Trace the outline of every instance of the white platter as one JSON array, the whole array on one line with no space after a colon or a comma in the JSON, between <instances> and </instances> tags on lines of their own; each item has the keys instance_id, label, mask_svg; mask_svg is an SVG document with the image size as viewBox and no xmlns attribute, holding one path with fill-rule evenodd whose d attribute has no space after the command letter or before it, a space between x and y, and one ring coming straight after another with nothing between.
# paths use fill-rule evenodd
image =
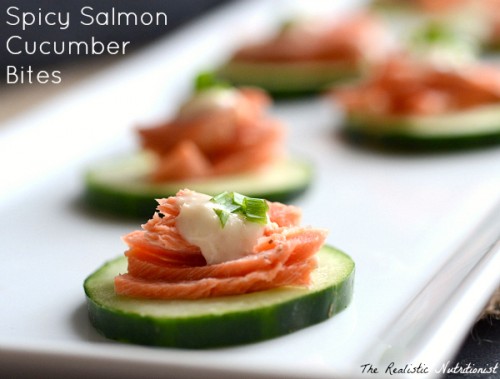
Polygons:
<instances>
[{"instance_id":1,"label":"white platter","mask_svg":"<svg viewBox=\"0 0 500 379\"><path fill-rule=\"evenodd\" d=\"M363 377L362 365L372 364L383 378L391 361L398 367L427 367L427 372L417 374L418 378L439 377L439 369L450 360L500 278L500 257L498 235L500 228L500 148L443 154L419 155L387 155L351 147L335 135L340 114L322 100L292 101L278 104L271 110L289 124L289 149L312 160L316 167L316 179L310 191L295 203L303 208L304 222L330 229L329 242L350 254L357 263L355 296L349 308L331 320L284 337L260 343L216 350L191 351L133 346L106 340L94 332L87 319L82 283L86 276L107 260L123 253L122 235L139 227L139 223L102 218L84 211L79 205L84 168L95 160L134 148L133 125L168 116L185 96L195 73L217 63L254 30L265 31L292 2L239 1L210 15L116 65L75 90L8 123L0 128L0 243L0 374L87 377L132 377L277 378L344 378Z\"/></svg>"}]
</instances>

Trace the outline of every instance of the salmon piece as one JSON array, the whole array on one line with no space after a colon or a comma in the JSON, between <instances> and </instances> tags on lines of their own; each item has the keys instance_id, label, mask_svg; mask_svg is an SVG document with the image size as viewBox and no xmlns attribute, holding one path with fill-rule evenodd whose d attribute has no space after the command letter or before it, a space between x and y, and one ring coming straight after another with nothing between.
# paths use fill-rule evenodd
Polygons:
<instances>
[{"instance_id":1,"label":"salmon piece","mask_svg":"<svg viewBox=\"0 0 500 379\"><path fill-rule=\"evenodd\" d=\"M267 167L273 163L283 159L286 155L285 147L283 142L285 138L285 130L281 123L266 120L265 122L256 123L252 126L249 122L246 126L238 128L235 138L234 143L219 151L211 156L212 166L214 175L226 175L239 172L254 171Z\"/></svg>"},{"instance_id":2,"label":"salmon piece","mask_svg":"<svg viewBox=\"0 0 500 379\"><path fill-rule=\"evenodd\" d=\"M420 114L441 114L445 112L450 106L452 100L449 95L441 91L431 90L428 90L417 92L411 97L406 98L406 103L404 106L405 109L412 109L415 113Z\"/></svg>"},{"instance_id":3,"label":"salmon piece","mask_svg":"<svg viewBox=\"0 0 500 379\"><path fill-rule=\"evenodd\" d=\"M158 212L162 214L162 224L171 226L175 225L175 218L179 215L180 211L176 198L178 196L184 196L189 193L188 190L179 190L176 195L176 197L169 197L165 199L157 199L158 204L157 208ZM148 221L144 228L149 231L148 226L154 226L150 224L158 224L154 220L150 220L151 222Z\"/></svg>"},{"instance_id":4,"label":"salmon piece","mask_svg":"<svg viewBox=\"0 0 500 379\"><path fill-rule=\"evenodd\" d=\"M453 14L453 12L468 12L469 15L476 16L488 17L488 13L497 13L500 6L500 1L498 0L439 0L440 1L432 0L414 0L414 3L422 10L429 13L444 14Z\"/></svg>"},{"instance_id":5,"label":"salmon piece","mask_svg":"<svg viewBox=\"0 0 500 379\"><path fill-rule=\"evenodd\" d=\"M177 118L170 122L152 127L138 129L138 133L141 140L141 144L144 149L153 151L161 156L171 151L179 143L187 140L191 141L196 145L205 153L216 151L230 143L234 138L234 128L231 126L234 121L235 115L231 112L227 110L222 110L217 112L212 112L208 114L202 114L193 118L183 119Z\"/></svg>"},{"instance_id":6,"label":"salmon piece","mask_svg":"<svg viewBox=\"0 0 500 379\"><path fill-rule=\"evenodd\" d=\"M464 89L469 89L469 93L465 94L466 96L471 94L474 95L479 96L478 102L494 102L500 100L500 71L497 67L489 66L477 66L461 71L461 77L464 83L463 84Z\"/></svg>"},{"instance_id":7,"label":"salmon piece","mask_svg":"<svg viewBox=\"0 0 500 379\"><path fill-rule=\"evenodd\" d=\"M126 235L122 239L132 249L146 250L152 253L162 254L166 253L172 255L176 252L179 257L189 257L183 259L198 259L202 257L199 247L190 244L182 238L175 226L175 219L179 214L180 210L175 197L168 197L170 198L158 200L158 210L148 222L142 225L143 231L134 231ZM184 192L181 189L177 194L181 196Z\"/></svg>"},{"instance_id":8,"label":"salmon piece","mask_svg":"<svg viewBox=\"0 0 500 379\"><path fill-rule=\"evenodd\" d=\"M281 243L277 246L278 238L266 237L258 244L264 246L266 250L255 254L248 255L240 259L217 264L197 266L182 266L173 264L159 259L155 260L143 255L141 257L141 251L132 249L126 252L128 260L128 273L135 277L146 279L168 281L170 282L192 280L198 280L209 277L214 278L221 278L243 276L255 271L264 270L268 270L280 263L282 264L287 261L292 253L292 249L290 245L284 245Z\"/></svg>"},{"instance_id":9,"label":"salmon piece","mask_svg":"<svg viewBox=\"0 0 500 379\"><path fill-rule=\"evenodd\" d=\"M190 244L181 237L176 228L161 225L157 225L152 229L161 231L161 235L154 234L146 230L140 231L134 231L123 237L124 242L128 244L132 248L147 250L160 253L167 251L181 255L195 256L199 254L199 248Z\"/></svg>"},{"instance_id":10,"label":"salmon piece","mask_svg":"<svg viewBox=\"0 0 500 379\"><path fill-rule=\"evenodd\" d=\"M390 49L389 34L384 24L373 15L366 13L357 13L333 23L320 20L307 23L295 23L287 26L274 36L264 41L245 46L236 51L232 59L236 61L251 62L282 62L286 63L301 62L317 62L328 61L352 65L356 65L364 61L378 60Z\"/></svg>"},{"instance_id":11,"label":"salmon piece","mask_svg":"<svg viewBox=\"0 0 500 379\"><path fill-rule=\"evenodd\" d=\"M268 270L278 264L286 266L310 259L324 243L326 236L326 232L318 229L294 228L291 232L284 234L274 234L268 237L263 237L260 242L256 245L254 254L249 255L239 259L211 265L194 266L185 266L177 265L173 262L162 259L156 255L149 256L138 249L132 249L126 252L128 259L128 273L135 277L152 280L159 280L171 282L190 280L198 280L209 277L219 278L243 276L257 270Z\"/></svg>"},{"instance_id":12,"label":"salmon piece","mask_svg":"<svg viewBox=\"0 0 500 379\"><path fill-rule=\"evenodd\" d=\"M184 281L173 283L162 281L151 281L134 277L129 274L118 275L115 279L115 290L117 294L125 296L159 299L196 299L236 295L265 290L278 287L293 285L306 285L310 283L310 273L317 265L314 259L284 267L277 266L271 270L263 271L254 271L244 276L227 278L207 278L196 281Z\"/></svg>"},{"instance_id":13,"label":"salmon piece","mask_svg":"<svg viewBox=\"0 0 500 379\"><path fill-rule=\"evenodd\" d=\"M455 11L459 10L464 6L468 7L472 5L478 1L476 0L438 0L440 1L432 0L415 0L416 5L423 10L427 12L434 13L446 13Z\"/></svg>"},{"instance_id":14,"label":"salmon piece","mask_svg":"<svg viewBox=\"0 0 500 379\"><path fill-rule=\"evenodd\" d=\"M158 245L167 250L178 251L185 253L199 253L199 248L186 242L179 233L175 225L175 218L179 215L180 210L175 197L168 197L170 198L158 200L158 210L148 222L142 226L145 239L149 242ZM124 238L125 242L130 245L129 239L134 236L138 232L133 232ZM178 192L178 196L182 196L185 193L182 190Z\"/></svg>"},{"instance_id":15,"label":"salmon piece","mask_svg":"<svg viewBox=\"0 0 500 379\"><path fill-rule=\"evenodd\" d=\"M260 112L271 104L271 101L268 95L260 89L249 87L244 87L240 89L240 93L247 99L249 104L255 108L250 113Z\"/></svg>"},{"instance_id":16,"label":"salmon piece","mask_svg":"<svg viewBox=\"0 0 500 379\"><path fill-rule=\"evenodd\" d=\"M323 229L307 228L299 226L301 213L299 208L269 201L269 215L271 223L266 226L264 236L258 239L252 253L241 258L216 264L207 265L199 248L184 241L175 227L175 219L180 211L176 197L159 200L158 212L143 226L143 230L130 233L123 238L129 247L125 254L128 260L128 273L115 278L115 290L118 295L164 299L195 299L207 297L234 295L288 285L306 285L310 283L310 274L317 264L315 254L322 246L328 233ZM189 190L180 190L176 196L185 196Z\"/></svg>"},{"instance_id":17,"label":"salmon piece","mask_svg":"<svg viewBox=\"0 0 500 379\"><path fill-rule=\"evenodd\" d=\"M297 227L295 228L287 229L285 232L287 242L293 245L292 253L284 264L288 265L292 265L302 261L305 261L311 258L321 247L324 243L327 235L327 231L321 229Z\"/></svg>"},{"instance_id":18,"label":"salmon piece","mask_svg":"<svg viewBox=\"0 0 500 379\"><path fill-rule=\"evenodd\" d=\"M126 251L125 255L128 257L132 256L138 259L160 265L172 265L182 267L195 267L207 265L206 261L201 252L197 251L193 253L187 253L180 251L167 250L163 248L159 248L151 244L144 243L142 247L135 246Z\"/></svg>"},{"instance_id":19,"label":"salmon piece","mask_svg":"<svg viewBox=\"0 0 500 379\"><path fill-rule=\"evenodd\" d=\"M199 247L190 244L182 238L175 226L175 218L179 213L179 207L174 197L159 200L158 212L142 227L145 230L132 232L123 237L123 241L129 246L130 250L135 250L136 252L146 252L150 256L157 256L164 261L174 261L183 263L185 265L196 266L206 264ZM269 211L270 221L280 226L295 226L299 225L301 217L301 212L299 208L277 202L269 202ZM276 233L276 229L272 228L265 234L269 236ZM184 189L178 192L177 196L181 196L185 194Z\"/></svg>"},{"instance_id":20,"label":"salmon piece","mask_svg":"<svg viewBox=\"0 0 500 379\"><path fill-rule=\"evenodd\" d=\"M337 89L332 92L333 98L344 106L347 112L383 115L432 115L463 110L500 101L500 68L480 64L454 69L441 69L426 63L412 61L406 57L398 56L392 58L378 68L369 79L356 85Z\"/></svg>"},{"instance_id":21,"label":"salmon piece","mask_svg":"<svg viewBox=\"0 0 500 379\"><path fill-rule=\"evenodd\" d=\"M231 263L197 266L181 266L177 264L162 262L155 262L151 260L142 260L134 255L134 250L127 252L128 264L128 274L136 278L140 278L152 281L176 282L183 281L195 281L207 278L223 278L243 276L258 270L265 271L269 270L276 265L278 261L269 259L261 259L261 257L256 255L252 255L245 257L245 261L231 261Z\"/></svg>"},{"instance_id":22,"label":"salmon piece","mask_svg":"<svg viewBox=\"0 0 500 379\"><path fill-rule=\"evenodd\" d=\"M200 178L210 176L212 172L212 168L209 161L195 144L189 140L181 142L165 155L159 159L158 168L153 174L152 179L158 182L169 180Z\"/></svg>"},{"instance_id":23,"label":"salmon piece","mask_svg":"<svg viewBox=\"0 0 500 379\"><path fill-rule=\"evenodd\" d=\"M277 145L272 142L267 143L263 142L262 144L224 156L214 161L213 168L213 173L216 175L228 175L234 173L240 173L259 170L265 168L267 162L277 162L279 158L284 157L284 147Z\"/></svg>"},{"instance_id":24,"label":"salmon piece","mask_svg":"<svg viewBox=\"0 0 500 379\"><path fill-rule=\"evenodd\" d=\"M172 121L147 128L139 128L137 132L143 149L153 152L157 158L156 167L150 178L155 182L163 182L173 180L203 178L219 175L233 174L260 168L271 164L284 156L284 147L285 129L282 124L266 115L265 111L271 100L261 89L243 88L230 95L230 105L195 107L194 111L185 104Z\"/></svg>"},{"instance_id":25,"label":"salmon piece","mask_svg":"<svg viewBox=\"0 0 500 379\"><path fill-rule=\"evenodd\" d=\"M277 202L268 202L269 208L268 212L270 219L270 221L276 223L280 227L286 227L299 226L302 218L302 214L301 209L292 205L287 205Z\"/></svg>"}]
</instances>

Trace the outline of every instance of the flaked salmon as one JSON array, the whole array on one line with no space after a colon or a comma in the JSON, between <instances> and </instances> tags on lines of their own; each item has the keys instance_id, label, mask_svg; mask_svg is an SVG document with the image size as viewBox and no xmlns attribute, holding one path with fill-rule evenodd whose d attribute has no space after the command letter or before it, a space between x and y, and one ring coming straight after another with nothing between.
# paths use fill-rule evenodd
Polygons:
<instances>
[{"instance_id":1,"label":"flaked salmon","mask_svg":"<svg viewBox=\"0 0 500 379\"><path fill-rule=\"evenodd\" d=\"M393 49L393 41L385 25L374 15L367 13L356 13L333 22L322 20L292 22L284 27L272 38L240 48L234 55L233 60L249 62L282 62L286 63L301 62L334 62L353 65L380 60L389 51Z\"/></svg>"},{"instance_id":2,"label":"flaked salmon","mask_svg":"<svg viewBox=\"0 0 500 379\"><path fill-rule=\"evenodd\" d=\"M133 232L125 236L124 240L129 247L125 254L128 260L128 273L115 277L115 290L117 294L126 296L165 299L195 299L207 297L234 295L263 290L288 285L305 286L310 283L311 273L317 265L315 254L323 245L327 235L326 230L300 226L300 210L296 207L268 201L269 211L269 223L265 224L262 236L258 238L251 253L240 258L214 264L207 264L199 248L186 242L177 229L175 222L180 213L178 197L186 194L186 190L180 190L177 196L159 200L158 212L143 226L143 230Z\"/></svg>"},{"instance_id":3,"label":"flaked salmon","mask_svg":"<svg viewBox=\"0 0 500 379\"><path fill-rule=\"evenodd\" d=\"M266 109L270 102L270 98L263 91L252 88L213 88L197 93L181 107L173 120L151 127L137 129L143 149L154 153L157 161L151 179L157 182L186 179L194 179L253 171L272 164L285 157L284 139L286 134L284 124L266 114Z\"/></svg>"},{"instance_id":4,"label":"flaked salmon","mask_svg":"<svg viewBox=\"0 0 500 379\"><path fill-rule=\"evenodd\" d=\"M427 62L412 60L406 57L398 55L389 59L374 70L372 76L363 82L341 88L335 88L332 92L333 98L343 106L347 112L379 115L383 116L404 115L435 115L448 113L496 103L500 100L500 69L492 65L480 64L473 64L456 67L440 67Z\"/></svg>"},{"instance_id":5,"label":"flaked salmon","mask_svg":"<svg viewBox=\"0 0 500 379\"><path fill-rule=\"evenodd\" d=\"M306 261L298 264L291 265L284 267L277 266L269 270L263 271L254 271L244 276L225 278L207 278L196 281L182 281L173 283L162 281L150 281L139 278L133 277L128 274L122 275L115 278L115 289L119 294L127 296L160 299L196 299L214 297L235 295L265 290L273 288L291 285L305 285L309 284L310 278L310 272L316 267L316 263L312 261Z\"/></svg>"}]
</instances>

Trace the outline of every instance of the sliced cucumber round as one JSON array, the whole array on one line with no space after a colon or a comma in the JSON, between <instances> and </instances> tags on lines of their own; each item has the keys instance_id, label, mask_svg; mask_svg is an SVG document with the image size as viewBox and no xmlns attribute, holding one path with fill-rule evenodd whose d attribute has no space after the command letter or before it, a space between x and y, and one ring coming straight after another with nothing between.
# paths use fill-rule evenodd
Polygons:
<instances>
[{"instance_id":1,"label":"sliced cucumber round","mask_svg":"<svg viewBox=\"0 0 500 379\"><path fill-rule=\"evenodd\" d=\"M188 188L198 192L214 195L227 191L239 192L248 196L266 199L272 201L287 202L306 191L312 181L313 175L313 168L308 162L292 159L284 161L266 169L253 173L249 173L227 176L222 176L201 180L192 180L174 181L163 183L152 183L148 179L153 166L153 157L146 153L137 153L100 162L86 172L84 199L86 203L95 209L105 211L122 216L149 217L154 213L157 205L156 199L175 195L179 189Z\"/></svg>"},{"instance_id":2,"label":"sliced cucumber round","mask_svg":"<svg viewBox=\"0 0 500 379\"><path fill-rule=\"evenodd\" d=\"M485 106L471 110L456 112L452 114L429 116L385 117L378 117L371 115L351 114L346 117L345 130L348 136L360 142L373 142L390 147L399 148L432 149L458 149L500 143L500 105L491 106Z\"/></svg>"},{"instance_id":3,"label":"sliced cucumber round","mask_svg":"<svg viewBox=\"0 0 500 379\"><path fill-rule=\"evenodd\" d=\"M359 68L349 65L337 63L325 62L299 62L295 63L253 62L230 61L220 68L217 74L221 79L226 80L237 86L256 86L262 88L275 97L289 97L305 95L317 93L336 83L343 82L355 78L359 75Z\"/></svg>"},{"instance_id":4,"label":"sliced cucumber round","mask_svg":"<svg viewBox=\"0 0 500 379\"><path fill-rule=\"evenodd\" d=\"M86 279L84 284L90 320L94 327L107 338L137 344L195 349L234 345L259 341L287 334L325 320L346 308L352 298L355 264L349 256L332 247L324 246L318 254L319 266L312 274L313 282L309 288L293 287L284 287L241 295L197 300L157 300L133 298L115 295L113 281L116 275L126 272L127 263L124 256L107 263Z\"/></svg>"}]
</instances>

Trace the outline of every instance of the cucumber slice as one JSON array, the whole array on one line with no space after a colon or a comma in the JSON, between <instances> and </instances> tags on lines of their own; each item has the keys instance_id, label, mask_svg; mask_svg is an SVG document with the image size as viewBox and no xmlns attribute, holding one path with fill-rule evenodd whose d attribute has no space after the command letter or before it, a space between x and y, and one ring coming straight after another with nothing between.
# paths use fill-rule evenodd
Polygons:
<instances>
[{"instance_id":1,"label":"cucumber slice","mask_svg":"<svg viewBox=\"0 0 500 379\"><path fill-rule=\"evenodd\" d=\"M126 258L121 257L107 263L86 279L84 284L90 320L94 327L107 338L137 344L183 348L207 348L255 342L287 334L325 320L346 308L352 298L355 266L351 258L340 251L325 245L318 254L319 265L313 274L313 283L310 288L284 287L248 294L198 300L157 300L130 298L115 295L112 279L117 275L126 271Z\"/></svg>"},{"instance_id":2,"label":"cucumber slice","mask_svg":"<svg viewBox=\"0 0 500 379\"><path fill-rule=\"evenodd\" d=\"M268 200L286 202L304 193L312 181L313 175L312 166L306 162L292 159L279 163L265 170L259 172L217 177L203 180L175 181L164 183L151 183L147 179L153 166L153 157L146 153L138 153L127 156L117 157L100 163L86 172L85 183L84 202L95 209L106 211L117 215L137 217L150 217L155 211L157 204L155 199L175 195L179 189L186 188L199 192L214 195L227 191L232 191L241 193L251 197L264 198Z\"/></svg>"},{"instance_id":3,"label":"cucumber slice","mask_svg":"<svg viewBox=\"0 0 500 379\"><path fill-rule=\"evenodd\" d=\"M219 69L217 74L221 79L226 80L237 86L256 86L264 89L274 97L290 97L306 95L317 93L336 83L343 82L358 77L360 70L352 65L327 62L274 63L272 62L250 62L230 61Z\"/></svg>"},{"instance_id":4,"label":"cucumber slice","mask_svg":"<svg viewBox=\"0 0 500 379\"><path fill-rule=\"evenodd\" d=\"M347 116L345 124L345 132L353 139L361 142L378 143L387 147L425 149L459 149L500 143L500 106L492 105L445 115L425 116L391 117L376 117L372 115L352 114Z\"/></svg>"}]
</instances>

